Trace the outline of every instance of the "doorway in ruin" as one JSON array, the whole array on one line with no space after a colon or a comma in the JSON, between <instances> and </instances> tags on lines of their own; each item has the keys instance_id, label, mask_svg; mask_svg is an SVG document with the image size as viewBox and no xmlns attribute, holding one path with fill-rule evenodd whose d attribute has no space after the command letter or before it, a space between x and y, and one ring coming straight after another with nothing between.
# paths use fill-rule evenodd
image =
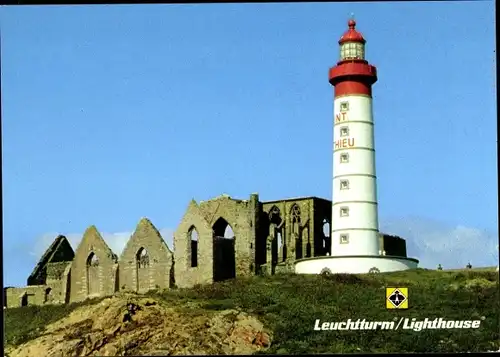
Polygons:
<instances>
[{"instance_id":1,"label":"doorway in ruin","mask_svg":"<svg viewBox=\"0 0 500 357\"><path fill-rule=\"evenodd\" d=\"M325 218L323 221L323 236L321 242L321 249L322 255L326 255L329 254L331 246L331 242L330 238L331 232L330 222Z\"/></svg>"},{"instance_id":2,"label":"doorway in ruin","mask_svg":"<svg viewBox=\"0 0 500 357\"><path fill-rule=\"evenodd\" d=\"M272 264L275 265L281 262L286 260L286 247L284 237L284 229L282 224L283 222L279 208L277 206L273 206L271 209L269 214L270 230L269 234L273 239L271 243L271 256Z\"/></svg>"},{"instance_id":3,"label":"doorway in ruin","mask_svg":"<svg viewBox=\"0 0 500 357\"><path fill-rule=\"evenodd\" d=\"M64 293L64 300L67 305L70 301L71 293L71 269L68 269L67 271L67 275L64 277L65 281L66 282L62 285L66 287Z\"/></svg>"},{"instance_id":4,"label":"doorway in ruin","mask_svg":"<svg viewBox=\"0 0 500 357\"><path fill-rule=\"evenodd\" d=\"M52 299L52 289L50 288L46 288L45 291L44 299L44 303L49 303Z\"/></svg>"},{"instance_id":5,"label":"doorway in ruin","mask_svg":"<svg viewBox=\"0 0 500 357\"><path fill-rule=\"evenodd\" d=\"M29 294L25 293L21 296L21 305L22 307L27 306L28 306L28 295Z\"/></svg>"},{"instance_id":6,"label":"doorway in ruin","mask_svg":"<svg viewBox=\"0 0 500 357\"><path fill-rule=\"evenodd\" d=\"M213 277L214 281L221 281L234 278L236 277L235 244L235 238L233 230L227 221L221 217L215 223L213 227Z\"/></svg>"},{"instance_id":7,"label":"doorway in ruin","mask_svg":"<svg viewBox=\"0 0 500 357\"><path fill-rule=\"evenodd\" d=\"M100 291L99 260L98 256L92 251L87 258L86 266L87 288L87 296L94 296L99 295Z\"/></svg>"},{"instance_id":8,"label":"doorway in ruin","mask_svg":"<svg viewBox=\"0 0 500 357\"><path fill-rule=\"evenodd\" d=\"M136 254L136 291L140 292L144 292L150 289L150 279L149 272L150 262L149 255L147 251L144 247L141 247Z\"/></svg>"},{"instance_id":9,"label":"doorway in ruin","mask_svg":"<svg viewBox=\"0 0 500 357\"><path fill-rule=\"evenodd\" d=\"M294 245L295 243L295 259L301 259L303 256L303 242L302 238L301 219L301 212L300 207L296 204L294 204L291 210L292 224L292 234L295 240Z\"/></svg>"},{"instance_id":10,"label":"doorway in ruin","mask_svg":"<svg viewBox=\"0 0 500 357\"><path fill-rule=\"evenodd\" d=\"M311 239L309 235L308 234L306 235L307 239L306 248L306 252L305 257L309 258L310 257L312 256L312 248ZM306 232L309 233L308 231Z\"/></svg>"},{"instance_id":11,"label":"doorway in ruin","mask_svg":"<svg viewBox=\"0 0 500 357\"><path fill-rule=\"evenodd\" d=\"M287 257L287 247L282 233L283 229L278 229L276 233L276 245L277 247L276 252L277 250L276 257L276 263L283 262L285 262Z\"/></svg>"}]
</instances>

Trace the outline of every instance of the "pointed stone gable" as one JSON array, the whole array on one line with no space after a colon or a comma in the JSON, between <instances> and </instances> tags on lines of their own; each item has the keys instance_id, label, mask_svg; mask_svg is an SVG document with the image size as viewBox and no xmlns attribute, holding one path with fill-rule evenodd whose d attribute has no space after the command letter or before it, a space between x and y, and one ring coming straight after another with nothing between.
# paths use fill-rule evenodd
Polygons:
<instances>
[{"instance_id":1,"label":"pointed stone gable","mask_svg":"<svg viewBox=\"0 0 500 357\"><path fill-rule=\"evenodd\" d=\"M62 235L58 235L53 242L45 252L42 256L29 277L27 281L27 286L34 285L42 285L46 283L47 269L47 264L51 263L64 262L69 262L73 260L75 254L71 246L66 237Z\"/></svg>"},{"instance_id":2,"label":"pointed stone gable","mask_svg":"<svg viewBox=\"0 0 500 357\"><path fill-rule=\"evenodd\" d=\"M153 289L163 289L171 287L171 282L173 259L173 254L154 225L146 218L142 218L138 223L135 231L127 243L125 248L120 257L120 265L119 274L120 290L143 292Z\"/></svg>"},{"instance_id":3,"label":"pointed stone gable","mask_svg":"<svg viewBox=\"0 0 500 357\"><path fill-rule=\"evenodd\" d=\"M202 284L210 282L213 276L212 261L213 231L208 222L205 213L195 201L191 200L189 205L179 224L174 235L175 259L175 283L179 288L190 287L196 284ZM190 230L193 225L196 229L198 234L198 241L196 251L194 251L189 235ZM197 254L197 265L193 266L192 254Z\"/></svg>"},{"instance_id":4,"label":"pointed stone gable","mask_svg":"<svg viewBox=\"0 0 500 357\"><path fill-rule=\"evenodd\" d=\"M165 245L165 247L172 255L172 251L168 245L163 238L158 230L150 220L145 217L143 217L138 223L134 233L143 232L146 234L156 238L161 244Z\"/></svg>"},{"instance_id":5,"label":"pointed stone gable","mask_svg":"<svg viewBox=\"0 0 500 357\"><path fill-rule=\"evenodd\" d=\"M117 256L106 243L97 229L93 224L92 226L88 227L84 233L81 241L78 247L75 255L79 255L80 251L84 248L86 256L89 252L93 250L99 250L105 253L107 257L108 257L115 262L119 261Z\"/></svg>"},{"instance_id":6,"label":"pointed stone gable","mask_svg":"<svg viewBox=\"0 0 500 357\"><path fill-rule=\"evenodd\" d=\"M201 223L207 226L205 227L210 227L209 221L210 219L210 213L203 210L199 204L193 199L192 199L184 216L183 217L183 222L187 218L193 215L197 216L199 218L204 222Z\"/></svg>"},{"instance_id":7,"label":"pointed stone gable","mask_svg":"<svg viewBox=\"0 0 500 357\"><path fill-rule=\"evenodd\" d=\"M72 302L85 300L87 298L92 297L112 295L117 289L117 284L118 260L116 256L101 236L96 227L93 225L87 228L79 245L75 253L75 257L71 266L71 277L70 300ZM96 260L89 261L91 258Z\"/></svg>"},{"instance_id":8,"label":"pointed stone gable","mask_svg":"<svg viewBox=\"0 0 500 357\"><path fill-rule=\"evenodd\" d=\"M127 243L127 247L125 249L134 241L143 237L148 237L151 244L155 239L159 243L164 246L169 253L172 254L172 250L168 246L157 229L148 218L144 217L140 219L140 220L136 227L135 231L130 239Z\"/></svg>"}]
</instances>

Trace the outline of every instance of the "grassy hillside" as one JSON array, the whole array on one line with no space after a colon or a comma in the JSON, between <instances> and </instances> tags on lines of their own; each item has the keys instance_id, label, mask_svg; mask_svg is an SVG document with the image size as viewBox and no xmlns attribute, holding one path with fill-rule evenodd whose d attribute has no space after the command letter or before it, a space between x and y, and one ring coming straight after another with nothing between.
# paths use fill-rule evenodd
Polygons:
<instances>
[{"instance_id":1,"label":"grassy hillside","mask_svg":"<svg viewBox=\"0 0 500 357\"><path fill-rule=\"evenodd\" d=\"M168 304L182 305L189 303L190 309L219 310L238 308L257 316L273 333L272 346L266 353L291 354L317 353L402 352L468 352L494 350L499 350L499 276L497 272L485 270L451 271L418 270L372 275L336 275L326 276L278 275L271 277L255 277L193 288L148 293ZM461 320L484 319L479 329L451 330L423 330L418 332L413 330L339 331L313 331L315 320L334 321L365 319L369 321L390 321L403 316L422 320L442 317L447 320ZM92 304L96 301L88 301L83 303L63 306L30 307L5 310L5 343L11 345L18 345L43 333L43 326L64 316L82 304ZM409 308L405 310L387 310L385 304L385 287L409 287Z\"/></svg>"}]
</instances>

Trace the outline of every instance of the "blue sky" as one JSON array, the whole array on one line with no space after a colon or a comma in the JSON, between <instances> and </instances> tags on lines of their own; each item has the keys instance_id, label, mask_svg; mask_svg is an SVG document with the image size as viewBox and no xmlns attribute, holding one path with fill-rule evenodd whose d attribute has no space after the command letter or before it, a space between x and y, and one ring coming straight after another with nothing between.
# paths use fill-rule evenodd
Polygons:
<instances>
[{"instance_id":1,"label":"blue sky","mask_svg":"<svg viewBox=\"0 0 500 357\"><path fill-rule=\"evenodd\" d=\"M498 210L497 205L495 57L494 2L331 3L164 5L1 7L0 12L2 44L2 92L4 284L23 285L33 266L57 233L67 234L76 245L86 227L95 224L115 251L120 250L142 216L150 218L169 242L191 198L205 200L224 193L243 200L256 191L263 201L300 196L331 197L333 93L326 74L338 59L338 40L352 11L367 42L366 57L379 70L379 80L374 87L374 105L380 225L382 231L400 235L408 240L409 255L420 258L423 267L462 267L470 260L473 266L498 264Z\"/></svg>"}]
</instances>

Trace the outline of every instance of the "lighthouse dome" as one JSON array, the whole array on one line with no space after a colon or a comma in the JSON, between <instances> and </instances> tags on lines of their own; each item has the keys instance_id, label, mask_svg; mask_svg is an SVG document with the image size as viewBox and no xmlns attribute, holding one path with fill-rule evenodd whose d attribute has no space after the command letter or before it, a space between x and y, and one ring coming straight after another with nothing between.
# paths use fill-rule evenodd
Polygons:
<instances>
[{"instance_id":1,"label":"lighthouse dome","mask_svg":"<svg viewBox=\"0 0 500 357\"><path fill-rule=\"evenodd\" d=\"M365 44L366 42L361 33L355 30L356 23L352 18L348 23L349 28L339 40L340 48L340 61L353 60L364 60L365 54Z\"/></svg>"},{"instance_id":2,"label":"lighthouse dome","mask_svg":"<svg viewBox=\"0 0 500 357\"><path fill-rule=\"evenodd\" d=\"M355 29L356 24L355 20L351 19L348 22L348 26L349 28L342 36L339 41L340 46L341 44L348 42L356 42L360 43L365 44L366 42L362 34Z\"/></svg>"}]
</instances>

